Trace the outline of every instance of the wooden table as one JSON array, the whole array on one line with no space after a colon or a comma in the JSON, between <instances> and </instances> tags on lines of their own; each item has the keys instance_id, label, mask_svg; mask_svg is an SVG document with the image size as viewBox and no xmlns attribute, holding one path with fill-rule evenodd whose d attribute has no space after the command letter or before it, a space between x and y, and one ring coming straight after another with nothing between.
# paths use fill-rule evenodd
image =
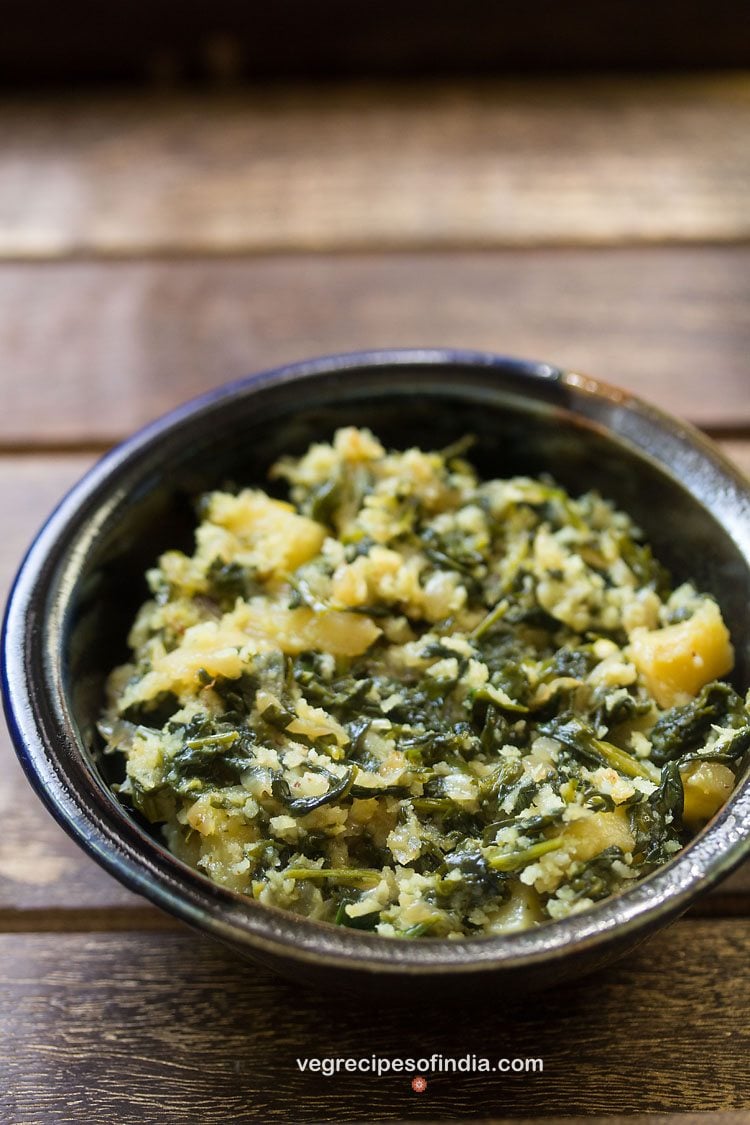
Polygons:
<instances>
[{"instance_id":1,"label":"wooden table","mask_svg":"<svg viewBox=\"0 0 750 1125\"><path fill-rule=\"evenodd\" d=\"M31 535L56 500L104 448L143 422L200 390L268 365L317 353L391 344L452 344L526 355L589 371L638 392L705 428L741 466L750 471L750 206L750 77L734 74L675 78L583 79L379 87L273 89L220 96L60 98L0 102L0 491L4 523L0 562L5 587ZM648 1121L745 1121L750 1107L749 1050L750 868L739 872L667 931L615 968L527 1001L493 1002L468 994L463 1003L364 1005L340 995L317 995L236 959L123 889L63 835L32 794L3 736L0 790L0 1121L10 1123L265 1122L540 1118L573 1113ZM435 1076L420 1096L405 1076L303 1075L294 1060L313 1051L318 1055L512 1055L544 1058L543 1074Z\"/></svg>"}]
</instances>

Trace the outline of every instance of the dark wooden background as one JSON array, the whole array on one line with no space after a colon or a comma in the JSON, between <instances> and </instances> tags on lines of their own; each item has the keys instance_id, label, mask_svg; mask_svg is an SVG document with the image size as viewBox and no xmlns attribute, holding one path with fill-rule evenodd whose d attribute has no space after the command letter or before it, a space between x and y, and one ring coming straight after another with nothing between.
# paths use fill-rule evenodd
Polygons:
<instances>
[{"instance_id":1,"label":"dark wooden background","mask_svg":"<svg viewBox=\"0 0 750 1125\"><path fill-rule=\"evenodd\" d=\"M5 590L31 536L60 495L110 444L192 394L257 369L314 354L385 345L458 345L545 359L619 383L703 427L745 471L750 472L750 71L746 5L684 3L677 25L662 3L465 5L385 4L379 17L338 2L257 6L183 3L111 8L75 0L68 6L6 3L0 61L0 585ZM750 1112L749 1047L750 869L741 870L676 924L615 968L522 1002L467 995L462 1002L366 1003L285 983L183 928L114 882L64 836L31 793L3 733L0 748L0 1120L5 1125L421 1120L540 1120L578 1113L590 1121L738 1125ZM405 1076L302 1075L294 1059L313 1051L319 1055L528 1055L545 1059L543 1075L432 1077L418 1096Z\"/></svg>"}]
</instances>

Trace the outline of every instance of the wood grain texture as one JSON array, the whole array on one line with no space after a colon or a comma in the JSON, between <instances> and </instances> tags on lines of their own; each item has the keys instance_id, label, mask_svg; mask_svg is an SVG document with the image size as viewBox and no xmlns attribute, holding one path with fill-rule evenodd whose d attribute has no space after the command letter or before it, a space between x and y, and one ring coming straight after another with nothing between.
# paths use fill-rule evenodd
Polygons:
<instances>
[{"instance_id":1,"label":"wood grain texture","mask_svg":"<svg viewBox=\"0 0 750 1125\"><path fill-rule=\"evenodd\" d=\"M615 1116L593 1117L545 1117L499 1117L471 1118L472 1125L540 1125L543 1119L544 1125L747 1125L748 1115L741 1110L736 1113L730 1109L727 1114L720 1110L714 1113L696 1114L619 1114ZM423 1119L421 1125L435 1125L435 1117L428 1122ZM465 1118L462 1125L468 1125L469 1118Z\"/></svg>"},{"instance_id":2,"label":"wood grain texture","mask_svg":"<svg viewBox=\"0 0 750 1125\"><path fill-rule=\"evenodd\" d=\"M0 839L0 931L67 929L119 929L129 926L161 928L172 923L142 899L130 893L89 858L54 822L30 787L14 755L5 725L0 717L0 817L4 826ZM37 455L0 457L0 507L8 526L0 544L0 598L2 602L20 558L37 528L65 491L92 463L91 455ZM721 916L750 914L750 862L694 906L696 914ZM737 463L750 467L750 443L733 440L722 445Z\"/></svg>"},{"instance_id":3,"label":"wood grain texture","mask_svg":"<svg viewBox=\"0 0 750 1125\"><path fill-rule=\"evenodd\" d=\"M750 478L750 441L738 439L723 439L719 444L723 451L746 476ZM748 393L750 396L750 389Z\"/></svg>"},{"instance_id":4,"label":"wood grain texture","mask_svg":"<svg viewBox=\"0 0 750 1125\"><path fill-rule=\"evenodd\" d=\"M0 1093L7 1106L3 1120L78 1125L256 1122L437 1120L560 1113L581 1114L737 1111L750 1109L750 1079L746 1065L750 1043L750 922L685 921L657 936L624 962L586 980L529 999L501 1001L468 991L463 1003L389 1003L318 994L238 960L205 939L187 933L0 936L0 1057L5 1078ZM319 1074L299 1072L298 1057L427 1058L432 1055L542 1058L542 1074L427 1073L428 1089L421 1097L412 1093L409 1075Z\"/></svg>"},{"instance_id":5,"label":"wood grain texture","mask_svg":"<svg viewBox=\"0 0 750 1125\"><path fill-rule=\"evenodd\" d=\"M743 1111L718 1111L707 1113L654 1113L630 1115L624 1114L601 1116L536 1116L532 1118L511 1118L471 1119L471 1125L747 1125L747 1114ZM436 1118L429 1121L422 1120L420 1125L436 1125ZM469 1119L465 1119L457 1125L469 1125Z\"/></svg>"},{"instance_id":6,"label":"wood grain texture","mask_svg":"<svg viewBox=\"0 0 750 1125\"><path fill-rule=\"evenodd\" d=\"M22 102L6 100L0 107L0 254L8 257L113 254L403 247L474 247L746 238L750 232L747 187L749 172L750 77L738 74L721 76L601 78L381 86L349 85L254 90L239 95L166 97L126 96Z\"/></svg>"},{"instance_id":7,"label":"wood grain texture","mask_svg":"<svg viewBox=\"0 0 750 1125\"><path fill-rule=\"evenodd\" d=\"M511 1118L471 1119L471 1125L747 1125L747 1114L743 1111L719 1111L707 1113L688 1113L670 1114L653 1113L632 1115L624 1114L601 1116L550 1116L546 1114L529 1118ZM432 1119L428 1122L421 1119L421 1125L436 1125L436 1119ZM465 1119L457 1125L469 1125L469 1119Z\"/></svg>"},{"instance_id":8,"label":"wood grain texture","mask_svg":"<svg viewBox=\"0 0 750 1125\"><path fill-rule=\"evenodd\" d=\"M4 722L0 718L0 818L4 827L0 839L0 928L30 928L35 913L58 907L135 909L142 902L103 871L59 828L33 793L12 750ZM0 458L0 507L6 524L0 546L0 604L4 601L14 572L34 533L64 492L91 464L92 456L40 457Z\"/></svg>"},{"instance_id":9,"label":"wood grain texture","mask_svg":"<svg viewBox=\"0 0 750 1125\"><path fill-rule=\"evenodd\" d=\"M443 345L478 348L544 359L620 384L697 423L714 428L750 426L750 247L676 247L605 250L533 250L460 254L306 255L253 259L90 263L0 264L0 443L107 443L196 393L257 370L317 354L393 345Z\"/></svg>"}]
</instances>

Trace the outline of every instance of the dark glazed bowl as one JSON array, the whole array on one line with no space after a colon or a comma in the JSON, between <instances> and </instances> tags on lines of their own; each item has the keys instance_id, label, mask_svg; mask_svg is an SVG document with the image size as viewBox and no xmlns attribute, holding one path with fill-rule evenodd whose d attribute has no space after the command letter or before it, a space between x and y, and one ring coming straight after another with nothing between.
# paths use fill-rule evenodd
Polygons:
<instances>
[{"instance_id":1,"label":"dark glazed bowl","mask_svg":"<svg viewBox=\"0 0 750 1125\"><path fill-rule=\"evenodd\" d=\"M344 987L430 985L495 985L502 991L540 987L602 966L672 919L750 854L750 786L746 777L708 827L670 863L628 891L581 914L522 933L456 941L387 939L286 914L220 888L173 857L112 795L103 771L95 727L105 674L124 658L128 622L146 594L143 572L167 546L191 547L194 495L228 480L262 484L269 464L282 452L298 453L342 424L368 424L388 445L440 447L470 431L479 438L471 456L484 476L549 471L574 492L596 487L632 514L677 579L692 578L717 597L734 638L737 687L750 684L750 484L695 430L602 383L543 364L469 352L415 350L375 352L321 359L258 375L200 398L154 423L104 457L65 498L38 535L21 567L7 609L4 633L4 699L13 739L30 781L59 822L97 861L128 886L185 921L272 967L306 980Z\"/></svg>"}]
</instances>

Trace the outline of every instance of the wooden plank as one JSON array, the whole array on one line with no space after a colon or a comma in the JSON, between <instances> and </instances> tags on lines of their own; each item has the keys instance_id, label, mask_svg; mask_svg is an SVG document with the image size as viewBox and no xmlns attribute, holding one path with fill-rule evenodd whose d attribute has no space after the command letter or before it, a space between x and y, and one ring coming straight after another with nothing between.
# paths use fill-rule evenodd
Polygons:
<instances>
[{"instance_id":1,"label":"wooden plank","mask_svg":"<svg viewBox=\"0 0 750 1125\"><path fill-rule=\"evenodd\" d=\"M4 827L0 839L0 931L65 928L97 929L135 926L161 927L171 923L143 900L131 894L84 854L59 828L32 791L14 755L4 722L0 719L0 817ZM34 532L68 486L84 472L93 459L86 455L33 456L0 457L0 510L5 514L6 530L0 541L0 603L4 600L13 573ZM698 903L693 910L707 916L750 914L750 862ZM743 443L734 440L724 446L737 461L750 466L750 440Z\"/></svg>"},{"instance_id":2,"label":"wooden plank","mask_svg":"<svg viewBox=\"0 0 750 1125\"><path fill-rule=\"evenodd\" d=\"M123 887L84 853L58 826L32 791L12 751L4 722L0 721L0 768L3 774L0 789L0 814L4 826L0 840L0 930L67 928L74 924L82 928L101 928L106 921L92 917L92 910L109 912L107 926L159 925L160 915ZM49 916L49 910L72 910L69 922Z\"/></svg>"},{"instance_id":3,"label":"wooden plank","mask_svg":"<svg viewBox=\"0 0 750 1125\"><path fill-rule=\"evenodd\" d=\"M706 427L750 426L750 247L678 247L605 250L546 250L459 254L307 255L254 259L0 265L0 443L107 443L196 393L256 370L317 354L390 345L448 345L484 349L543 359L593 374L634 391Z\"/></svg>"},{"instance_id":4,"label":"wooden plank","mask_svg":"<svg viewBox=\"0 0 750 1125\"><path fill-rule=\"evenodd\" d=\"M724 452L746 476L750 477L750 441L738 439L724 439L719 443Z\"/></svg>"},{"instance_id":5,"label":"wooden plank","mask_svg":"<svg viewBox=\"0 0 750 1125\"><path fill-rule=\"evenodd\" d=\"M747 1125L747 1115L746 1111L732 1112L719 1112L705 1113L657 1113L596 1116L550 1116L546 1114L538 1116L519 1118L498 1117L484 1118L480 1122L475 1118L461 1120L457 1125ZM437 1119L426 1121L420 1118L421 1125L437 1125Z\"/></svg>"},{"instance_id":6,"label":"wooden plank","mask_svg":"<svg viewBox=\"0 0 750 1125\"><path fill-rule=\"evenodd\" d=\"M130 894L83 853L79 847L62 832L33 793L15 757L4 722L0 719L0 817L4 826L0 839L0 926L7 928L28 927L34 912L67 905L79 910L94 907L113 909L139 906L141 900ZM93 459L89 456L21 457L0 460L0 509L4 517L4 530L0 546L0 604L4 601L14 571L38 526L67 488L84 472ZM18 922L17 912L24 911L24 923Z\"/></svg>"},{"instance_id":7,"label":"wooden plank","mask_svg":"<svg viewBox=\"0 0 750 1125\"><path fill-rule=\"evenodd\" d=\"M685 921L657 936L624 962L584 980L528 999L492 998L484 988L468 987L461 1004L405 997L388 1003L317 992L280 980L193 934L0 935L0 1057L5 1078L0 1093L8 1104L6 1120L39 1123L103 1125L149 1122L174 1123L376 1121L435 1118L549 1115L550 1111L580 1114L746 1111L750 1105L750 1078L746 1064L750 1043L750 925L744 921ZM411 1074L340 1073L329 1076L298 1069L297 1058L429 1058L433 1056L542 1059L543 1071L511 1074L450 1072L433 1064L422 1096L411 1091Z\"/></svg>"},{"instance_id":8,"label":"wooden plank","mask_svg":"<svg viewBox=\"0 0 750 1125\"><path fill-rule=\"evenodd\" d=\"M475 247L680 240L734 240L750 234L747 186L749 171L750 77L740 74L679 77L568 78L413 85L345 85L259 89L221 96L109 96L3 102L0 112L0 255L50 257L70 255L404 247Z\"/></svg>"},{"instance_id":9,"label":"wooden plank","mask_svg":"<svg viewBox=\"0 0 750 1125\"><path fill-rule=\"evenodd\" d=\"M690 1113L668 1114L654 1113L631 1115L583 1116L536 1116L532 1118L499 1118L485 1119L480 1123L471 1118L471 1125L747 1125L747 1115L745 1111L733 1112L718 1112L707 1113ZM422 1121L422 1125L437 1125L437 1121L427 1122ZM469 1119L465 1119L460 1125L469 1125Z\"/></svg>"},{"instance_id":10,"label":"wooden plank","mask_svg":"<svg viewBox=\"0 0 750 1125\"><path fill-rule=\"evenodd\" d=\"M479 1123L473 1118L470 1125L747 1125L747 1115L745 1111L733 1112L719 1112L707 1113L689 1113L669 1114L654 1113L631 1115L569 1117L571 1116L551 1117L545 1115L532 1118L498 1118L486 1119ZM438 1125L434 1120L421 1125ZM469 1119L466 1119L458 1125L469 1125Z\"/></svg>"}]
</instances>

